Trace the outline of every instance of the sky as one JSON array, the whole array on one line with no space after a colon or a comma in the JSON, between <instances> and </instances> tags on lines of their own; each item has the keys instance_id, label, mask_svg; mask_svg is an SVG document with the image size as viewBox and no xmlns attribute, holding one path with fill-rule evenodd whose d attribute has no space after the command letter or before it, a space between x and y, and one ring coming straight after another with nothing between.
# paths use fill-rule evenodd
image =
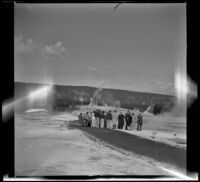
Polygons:
<instances>
[{"instance_id":1,"label":"sky","mask_svg":"<svg viewBox=\"0 0 200 182\"><path fill-rule=\"evenodd\" d=\"M149 4L123 3L114 11L114 7L118 4L111 3L73 4L30 4L16 3L14 11L14 34L15 38L14 43L14 71L15 81L34 83L52 83L60 85L79 85L118 89L174 95L174 76L178 68L185 72L186 69L186 3Z\"/></svg>"}]
</instances>

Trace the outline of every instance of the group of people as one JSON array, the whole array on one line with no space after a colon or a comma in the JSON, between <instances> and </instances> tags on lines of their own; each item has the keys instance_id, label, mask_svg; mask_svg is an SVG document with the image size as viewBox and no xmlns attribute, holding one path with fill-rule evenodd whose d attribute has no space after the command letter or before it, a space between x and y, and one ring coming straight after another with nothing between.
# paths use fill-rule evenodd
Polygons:
<instances>
[{"instance_id":1,"label":"group of people","mask_svg":"<svg viewBox=\"0 0 200 182\"><path fill-rule=\"evenodd\" d=\"M112 112L111 111L107 112L99 110L96 110L92 112L80 113L79 116L79 121L81 126L92 127L106 128L115 129L119 129L119 130L123 129L123 128L125 124L125 130L127 130L132 126L130 125L135 126L135 122L137 125L137 130L140 131L142 130L143 119L141 113L140 113L135 117L133 112L132 114L129 110L124 114L121 112L118 114L116 110Z\"/></svg>"}]
</instances>

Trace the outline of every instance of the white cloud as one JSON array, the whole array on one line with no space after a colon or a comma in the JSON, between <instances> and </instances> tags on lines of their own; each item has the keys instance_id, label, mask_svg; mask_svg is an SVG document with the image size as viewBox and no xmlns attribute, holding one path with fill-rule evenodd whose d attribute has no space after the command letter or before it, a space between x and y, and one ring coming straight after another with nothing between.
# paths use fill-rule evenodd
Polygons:
<instances>
[{"instance_id":1,"label":"white cloud","mask_svg":"<svg viewBox=\"0 0 200 182\"><path fill-rule=\"evenodd\" d=\"M64 59L67 54L67 50L65 48L62 44L63 43L59 41L56 43L51 45L45 45L39 42L36 42L31 39L24 40L22 36L20 36L15 38L15 54L19 55L22 54L29 54L33 53L42 56L47 59L55 58Z\"/></svg>"},{"instance_id":2,"label":"white cloud","mask_svg":"<svg viewBox=\"0 0 200 182\"><path fill-rule=\"evenodd\" d=\"M33 43L32 39L28 39L27 41L24 41L22 36L18 36L20 37L16 37L15 40L15 52L18 54L30 53L34 51L35 47L34 43Z\"/></svg>"},{"instance_id":3,"label":"white cloud","mask_svg":"<svg viewBox=\"0 0 200 182\"><path fill-rule=\"evenodd\" d=\"M58 42L52 45L46 45L43 50L44 57L45 56L64 58L66 56L67 52L67 51L63 45L62 46L62 42L58 41Z\"/></svg>"}]
</instances>

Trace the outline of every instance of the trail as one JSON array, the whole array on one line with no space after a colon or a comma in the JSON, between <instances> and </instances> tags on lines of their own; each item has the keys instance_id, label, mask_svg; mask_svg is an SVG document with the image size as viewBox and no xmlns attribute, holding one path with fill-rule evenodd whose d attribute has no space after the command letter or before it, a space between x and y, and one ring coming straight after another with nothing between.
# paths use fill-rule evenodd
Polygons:
<instances>
[{"instance_id":1,"label":"trail","mask_svg":"<svg viewBox=\"0 0 200 182\"><path fill-rule=\"evenodd\" d=\"M186 168L186 150L181 148L174 147L166 144L153 141L123 132L117 130L113 130L102 128L97 128L83 127L79 126L78 122L70 122L70 126L80 130L88 133L102 141L109 144L114 147L122 149L148 158L158 162L164 165L169 166L175 169L180 171L185 172Z\"/></svg>"}]
</instances>

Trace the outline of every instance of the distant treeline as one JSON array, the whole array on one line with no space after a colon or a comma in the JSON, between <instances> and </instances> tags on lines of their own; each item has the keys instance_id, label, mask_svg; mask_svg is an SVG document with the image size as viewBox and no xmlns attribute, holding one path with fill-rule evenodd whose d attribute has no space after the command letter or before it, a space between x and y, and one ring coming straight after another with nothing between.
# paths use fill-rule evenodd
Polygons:
<instances>
[{"instance_id":1,"label":"distant treeline","mask_svg":"<svg viewBox=\"0 0 200 182\"><path fill-rule=\"evenodd\" d=\"M132 109L136 108L141 111L141 112L146 111L149 106L152 106L152 109L148 112L150 112L156 115L162 112L170 111L174 105L172 101L172 103L167 103L169 104L164 103L152 105L148 105L134 104L135 103L130 104L122 103L120 107L128 109ZM53 103L53 109L58 110L62 110L66 108L72 108L77 106L78 105L89 105L90 103L89 99L88 101L81 102L76 100L67 99L63 99L59 98L61 99L55 99ZM105 103L99 102L97 102L97 105L101 106L105 105ZM112 105L106 104L109 106L114 106Z\"/></svg>"},{"instance_id":2,"label":"distant treeline","mask_svg":"<svg viewBox=\"0 0 200 182\"><path fill-rule=\"evenodd\" d=\"M112 89L103 89L99 94L98 99L96 99L95 104L102 106L102 105L115 106L130 109L136 108L142 110L140 111L144 111L150 106L152 106L152 112L156 114L163 111L167 111L171 110L174 104L174 97L172 96L159 94L149 93L137 92L124 90ZM44 103L39 101L34 102L34 107L38 107L40 105L50 107L55 110L61 110L74 107L78 105L89 105L94 93L97 88L84 86L70 86L54 85L51 93L48 97L48 101ZM15 82L15 96L18 98L27 95L31 91L35 90L40 87L45 85L44 84L34 83L27 83Z\"/></svg>"}]
</instances>

